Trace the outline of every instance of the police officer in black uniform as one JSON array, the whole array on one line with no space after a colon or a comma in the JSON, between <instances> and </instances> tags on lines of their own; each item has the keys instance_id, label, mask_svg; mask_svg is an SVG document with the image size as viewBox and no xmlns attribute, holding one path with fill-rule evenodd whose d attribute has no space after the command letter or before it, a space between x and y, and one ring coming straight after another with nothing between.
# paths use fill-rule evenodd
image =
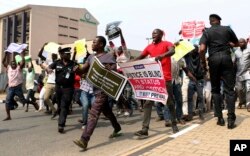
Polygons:
<instances>
[{"instance_id":1,"label":"police officer in black uniform","mask_svg":"<svg viewBox=\"0 0 250 156\"><path fill-rule=\"evenodd\" d=\"M59 133L63 133L69 108L70 105L73 97L74 89L74 73L77 67L74 61L70 60L71 56L71 51L70 53L71 48L64 48L59 50L60 55L61 57L62 58L52 63L47 69L47 70L50 74L54 68L56 72L56 80L55 78L56 84L56 90L55 88L58 107L58 112L59 116L58 123L58 131Z\"/></svg>"},{"instance_id":2,"label":"police officer in black uniform","mask_svg":"<svg viewBox=\"0 0 250 156\"><path fill-rule=\"evenodd\" d=\"M224 91L228 110L228 129L232 129L236 126L235 123L236 118L235 111L235 102L236 98L234 89L235 85L235 73L231 56L230 48L238 45L238 40L234 32L230 27L226 26L220 26L221 17L216 14L211 14L209 17L211 27L204 30L203 34L200 41L200 53L203 67L206 71L206 67L205 54L207 48L209 55L208 62L210 75L212 88L212 94L214 102L215 108L215 114L218 118L217 125L224 126L225 122L222 115L222 98L220 93L221 79L223 82Z\"/></svg>"}]
</instances>

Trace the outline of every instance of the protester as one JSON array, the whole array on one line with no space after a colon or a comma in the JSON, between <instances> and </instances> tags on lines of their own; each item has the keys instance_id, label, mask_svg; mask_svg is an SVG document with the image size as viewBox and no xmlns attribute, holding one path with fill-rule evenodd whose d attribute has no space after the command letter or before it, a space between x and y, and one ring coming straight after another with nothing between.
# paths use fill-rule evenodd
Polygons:
<instances>
[{"instance_id":1,"label":"protester","mask_svg":"<svg viewBox=\"0 0 250 156\"><path fill-rule=\"evenodd\" d=\"M149 55L151 57L157 57L158 60L161 60L162 67L165 81L166 81L166 86L168 94L167 105L169 109L171 114L172 128L173 132L175 133L179 131L176 125L176 117L174 101L173 94L172 78L171 73L171 60L170 56L174 54L174 50L173 46L175 46L170 42L166 41L162 41L163 33L163 31L159 29L155 29L152 34L153 42L153 43L148 45L141 54L141 55L136 58L135 59L135 60L139 60L145 58ZM143 138L148 136L148 132L150 121L153 102L154 101L146 101L144 104L144 110L143 121L142 130L139 131L135 133L135 135Z\"/></svg>"},{"instance_id":2,"label":"protester","mask_svg":"<svg viewBox=\"0 0 250 156\"><path fill-rule=\"evenodd\" d=\"M52 99L51 99L55 91L55 71L54 69L52 73L47 73L47 77L46 82L44 86L45 90L44 97L44 101L46 105L50 108L52 112L52 116L51 119L54 119L56 117L57 113L57 111L52 102ZM51 64L55 62L58 58L57 54L53 54L52 52L51 56L52 60L48 60L48 59L42 64L41 65L42 68L45 69Z\"/></svg>"},{"instance_id":3,"label":"protester","mask_svg":"<svg viewBox=\"0 0 250 156\"><path fill-rule=\"evenodd\" d=\"M226 100L228 111L228 129L232 129L236 126L235 123L236 118L235 111L235 93L234 89L235 85L235 77L232 59L230 54L231 54L230 50L231 46L238 46L238 40L233 30L229 27L225 26L221 26L221 17L216 14L211 14L209 17L211 27L204 31L200 41L200 53L203 66L204 70L206 70L207 63L206 65L205 55L206 49L208 49L209 57L209 62L208 62L211 81L213 98L214 103L215 107L215 112L218 119L217 125L224 126L225 124L223 117L221 105L222 99L220 91L220 81L222 77L224 87L224 92L226 96Z\"/></svg>"},{"instance_id":4,"label":"protester","mask_svg":"<svg viewBox=\"0 0 250 156\"><path fill-rule=\"evenodd\" d=\"M30 103L34 105L35 109L38 110L39 108L38 104L36 103L35 92L36 92L35 90L36 86L35 88L35 81L34 83L35 77L35 72L34 67L32 61L30 63L31 66L29 68L29 66L25 69L26 73L26 87L27 93L26 98L27 104L25 112L28 112L28 108Z\"/></svg>"},{"instance_id":5,"label":"protester","mask_svg":"<svg viewBox=\"0 0 250 156\"><path fill-rule=\"evenodd\" d=\"M197 45L194 45L195 49L189 53L185 56L185 59L187 66L188 69L193 76L190 80L188 86L188 116L187 120L189 121L193 120L193 105L194 107L193 96L196 91L197 93L197 97L199 113L199 118L202 120L204 120L203 112L204 106L203 90L204 86L204 79L205 73L201 65L200 57L198 52L198 48L199 49Z\"/></svg>"},{"instance_id":6,"label":"protester","mask_svg":"<svg viewBox=\"0 0 250 156\"><path fill-rule=\"evenodd\" d=\"M14 98L14 96L17 95L24 106L26 102L26 101L23 94L22 85L23 81L22 70L23 69L25 65L24 54L24 49L21 54L22 59L20 63L18 65L15 60L14 53L12 53L12 60L10 63L10 65L8 64L9 60L7 60L8 55L7 53L9 52L6 52L2 62L4 66L5 67L7 68L8 84L9 87L6 99L5 109L6 109L7 116L3 121L11 120L10 109L11 111L14 107L14 102L13 104Z\"/></svg>"},{"instance_id":7,"label":"protester","mask_svg":"<svg viewBox=\"0 0 250 156\"><path fill-rule=\"evenodd\" d=\"M239 38L239 46L235 52L236 58L237 73L236 74L236 90L238 94L239 100L239 104L238 108L241 108L243 104L245 106L250 104L250 76L249 72L250 66L250 59L249 61L250 55L250 47L246 45L248 44L247 43L245 39L241 38L240 40Z\"/></svg>"},{"instance_id":8,"label":"protester","mask_svg":"<svg viewBox=\"0 0 250 156\"><path fill-rule=\"evenodd\" d=\"M111 138L120 136L121 127L112 111L111 107L109 107L108 102L108 95L103 91L95 87L94 88L94 92L95 98L90 111L86 127L85 128L80 139L74 141L75 144L80 147L84 150L86 150L91 136L93 133L95 128L101 112L110 120L114 130L110 137ZM98 36L93 40L92 49L92 50L96 52L96 53L89 56L85 64L84 63L81 69L82 73L86 73L87 72L90 66L90 64L94 61L94 57L95 57L109 70L116 70L116 63L115 59L113 55L104 51L104 49L106 45L106 39L102 36Z\"/></svg>"},{"instance_id":9,"label":"protester","mask_svg":"<svg viewBox=\"0 0 250 156\"><path fill-rule=\"evenodd\" d=\"M120 36L121 42L121 46L118 47L117 50L116 50L112 41L108 42L110 43L110 46L113 50L116 58L117 66L117 72L121 74L123 74L121 69L119 65L120 63L124 63L129 61L131 56L131 55L127 48L125 40L123 36L122 31L119 27L118 29L120 30L118 32ZM124 116L131 116L133 112L132 105L125 96L123 90L123 92L117 102L118 111L117 114L118 116L122 114L122 112L124 112Z\"/></svg>"}]
</instances>

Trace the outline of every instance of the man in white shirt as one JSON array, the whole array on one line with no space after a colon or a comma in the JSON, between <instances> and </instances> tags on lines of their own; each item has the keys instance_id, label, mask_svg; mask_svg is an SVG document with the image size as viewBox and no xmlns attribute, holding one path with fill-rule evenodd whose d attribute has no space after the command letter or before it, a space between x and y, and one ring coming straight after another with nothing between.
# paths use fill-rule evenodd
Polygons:
<instances>
[{"instance_id":1,"label":"man in white shirt","mask_svg":"<svg viewBox=\"0 0 250 156\"><path fill-rule=\"evenodd\" d=\"M250 67L250 47L246 45L248 44L247 43L245 39L241 38L240 40L239 38L239 46L235 52L236 62L237 69L236 76L236 88L237 94L239 98L239 104L238 108L241 108L243 104L244 105L249 105L250 101L250 75L249 71Z\"/></svg>"}]
</instances>

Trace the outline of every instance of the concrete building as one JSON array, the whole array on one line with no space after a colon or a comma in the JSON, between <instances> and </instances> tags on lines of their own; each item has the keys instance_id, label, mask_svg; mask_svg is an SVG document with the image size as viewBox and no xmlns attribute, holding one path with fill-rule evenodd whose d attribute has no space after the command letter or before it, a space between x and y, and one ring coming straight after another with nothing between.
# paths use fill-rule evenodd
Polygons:
<instances>
[{"instance_id":1,"label":"concrete building","mask_svg":"<svg viewBox=\"0 0 250 156\"><path fill-rule=\"evenodd\" d=\"M36 59L39 49L47 42L53 42L61 44L69 44L79 39L85 38L87 40L93 40L97 33L97 27L99 23L94 17L87 9L83 8L56 7L55 6L28 5L0 15L0 59L2 60L4 54L3 50L4 51L10 43L28 43L28 52L32 59ZM1 73L3 70L2 63L0 66Z\"/></svg>"}]
</instances>

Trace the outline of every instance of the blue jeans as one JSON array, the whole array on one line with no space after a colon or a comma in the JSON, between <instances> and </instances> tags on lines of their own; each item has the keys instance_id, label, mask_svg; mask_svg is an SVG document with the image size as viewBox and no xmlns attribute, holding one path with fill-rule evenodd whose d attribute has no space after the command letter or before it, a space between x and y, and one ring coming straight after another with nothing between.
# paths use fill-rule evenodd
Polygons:
<instances>
[{"instance_id":1,"label":"blue jeans","mask_svg":"<svg viewBox=\"0 0 250 156\"><path fill-rule=\"evenodd\" d=\"M183 103L182 93L181 86L182 88L181 84L177 84L173 83L173 91L174 99L176 106L176 116L177 120L180 120L182 118L183 114L183 109L182 111Z\"/></svg>"},{"instance_id":2,"label":"blue jeans","mask_svg":"<svg viewBox=\"0 0 250 156\"><path fill-rule=\"evenodd\" d=\"M18 84L20 85L13 87L9 87L8 92L6 99L6 104L7 108L11 110L12 109L14 108L14 104L13 100L14 102L14 97L15 95L19 97L20 101L24 104L26 103L26 101L24 97L22 88L22 84Z\"/></svg>"},{"instance_id":3,"label":"blue jeans","mask_svg":"<svg viewBox=\"0 0 250 156\"><path fill-rule=\"evenodd\" d=\"M165 106L160 102L156 102L156 108L157 114L161 119L162 117L165 121L169 121L171 118L170 119L171 116L168 108L166 104Z\"/></svg>"},{"instance_id":4,"label":"blue jeans","mask_svg":"<svg viewBox=\"0 0 250 156\"><path fill-rule=\"evenodd\" d=\"M81 94L80 98L82 105L82 115L83 125L86 125L87 124L88 116L88 111L94 101L95 97L93 93L91 94L85 91L82 91Z\"/></svg>"},{"instance_id":5,"label":"blue jeans","mask_svg":"<svg viewBox=\"0 0 250 156\"><path fill-rule=\"evenodd\" d=\"M198 81L196 84L194 81L190 80L188 86L188 114L191 115L192 115L193 111L193 96L196 91L197 93L197 99L198 103L199 111L203 111L204 106L203 93L204 84L204 80L202 79L203 80L198 80Z\"/></svg>"}]
</instances>

